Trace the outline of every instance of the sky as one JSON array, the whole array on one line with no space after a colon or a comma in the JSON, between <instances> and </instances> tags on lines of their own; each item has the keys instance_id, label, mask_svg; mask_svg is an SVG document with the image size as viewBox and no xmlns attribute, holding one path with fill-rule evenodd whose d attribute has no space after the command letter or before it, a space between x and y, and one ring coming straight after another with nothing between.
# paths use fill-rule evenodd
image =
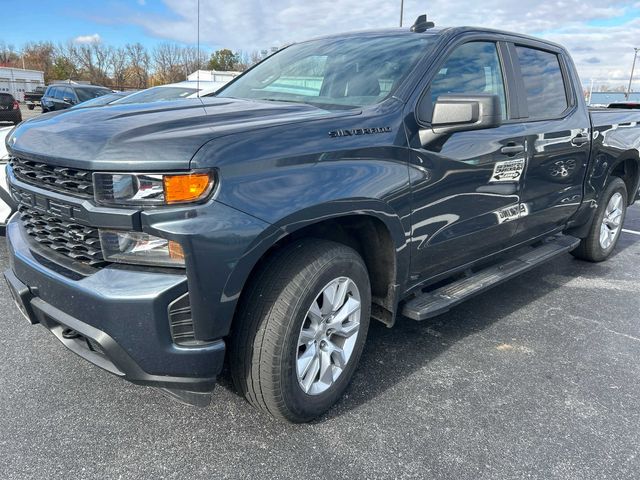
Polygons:
<instances>
[{"instance_id":1,"label":"sky","mask_svg":"<svg viewBox=\"0 0 640 480\"><path fill-rule=\"evenodd\" d=\"M627 84L634 56L634 47L640 47L640 1L590 0L486 0L477 3L465 0L405 0L405 26L409 26L419 14L425 13L440 26L470 25L496 28L534 35L555 41L567 47L574 59L584 84L619 86ZM158 43L169 41L195 45L197 36L197 0L41 0L36 2L23 0L0 0L0 11L9 12L10 22L6 17L0 32L0 41L19 47L28 41L79 42L99 41L116 46L138 41L151 48ZM347 31L398 26L401 0L200 0L200 34L203 47L210 50L224 47L244 51L260 50L322 35ZM640 59L634 88L640 92Z\"/></svg>"}]
</instances>

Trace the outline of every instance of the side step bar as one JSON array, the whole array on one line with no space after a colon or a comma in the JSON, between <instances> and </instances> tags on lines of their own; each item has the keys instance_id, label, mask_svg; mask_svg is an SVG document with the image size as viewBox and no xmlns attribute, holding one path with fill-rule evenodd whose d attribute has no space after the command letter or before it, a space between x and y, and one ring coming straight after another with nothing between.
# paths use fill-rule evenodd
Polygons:
<instances>
[{"instance_id":1,"label":"side step bar","mask_svg":"<svg viewBox=\"0 0 640 480\"><path fill-rule=\"evenodd\" d=\"M407 317L418 321L428 319L444 313L464 301L558 256L571 251L579 245L580 239L564 235L557 235L545 241L538 246L530 248L526 253L479 271L459 280L418 296L405 304L402 310L402 314Z\"/></svg>"}]
</instances>

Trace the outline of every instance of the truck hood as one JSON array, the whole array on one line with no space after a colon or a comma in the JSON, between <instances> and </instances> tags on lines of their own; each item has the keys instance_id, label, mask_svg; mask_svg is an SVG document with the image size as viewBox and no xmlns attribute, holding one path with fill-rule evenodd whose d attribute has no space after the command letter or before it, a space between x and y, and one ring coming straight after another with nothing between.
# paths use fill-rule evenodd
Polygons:
<instances>
[{"instance_id":1,"label":"truck hood","mask_svg":"<svg viewBox=\"0 0 640 480\"><path fill-rule=\"evenodd\" d=\"M220 136L283 124L359 114L359 111L330 111L304 104L254 101L225 98L202 98L198 99L103 107L99 108L70 110L42 115L19 125L8 140L9 151L13 155L71 167L93 170L129 170L143 168L148 171L188 169L190 160L202 145Z\"/></svg>"}]
</instances>

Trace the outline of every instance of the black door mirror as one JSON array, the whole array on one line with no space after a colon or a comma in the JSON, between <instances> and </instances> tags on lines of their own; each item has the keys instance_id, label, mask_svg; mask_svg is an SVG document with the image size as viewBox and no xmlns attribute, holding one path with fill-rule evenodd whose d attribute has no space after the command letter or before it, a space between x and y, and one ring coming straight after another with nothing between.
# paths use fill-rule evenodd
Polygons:
<instances>
[{"instance_id":1,"label":"black door mirror","mask_svg":"<svg viewBox=\"0 0 640 480\"><path fill-rule=\"evenodd\" d=\"M450 94L439 96L433 107L433 113L431 122L431 128L435 134L446 134L458 131L466 131L493 128L500 126L502 121L501 107L499 97L491 94Z\"/></svg>"},{"instance_id":2,"label":"black door mirror","mask_svg":"<svg viewBox=\"0 0 640 480\"><path fill-rule=\"evenodd\" d=\"M63 100L63 101L65 104L69 104L69 105L73 104L73 103L72 99L68 97L64 97Z\"/></svg>"}]
</instances>

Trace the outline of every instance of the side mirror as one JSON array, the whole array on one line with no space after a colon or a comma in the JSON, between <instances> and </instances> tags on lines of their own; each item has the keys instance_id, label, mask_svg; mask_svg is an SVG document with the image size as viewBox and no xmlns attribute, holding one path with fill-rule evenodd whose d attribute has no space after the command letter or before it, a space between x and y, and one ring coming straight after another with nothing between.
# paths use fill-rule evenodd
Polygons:
<instances>
[{"instance_id":1,"label":"side mirror","mask_svg":"<svg viewBox=\"0 0 640 480\"><path fill-rule=\"evenodd\" d=\"M502 122L500 99L497 95L487 94L451 94L438 97L433 107L433 115L430 123L434 134L442 135L460 131L467 131L499 127Z\"/></svg>"},{"instance_id":2,"label":"side mirror","mask_svg":"<svg viewBox=\"0 0 640 480\"><path fill-rule=\"evenodd\" d=\"M64 97L63 100L64 103L69 104L73 104L72 99L68 97Z\"/></svg>"}]
</instances>

